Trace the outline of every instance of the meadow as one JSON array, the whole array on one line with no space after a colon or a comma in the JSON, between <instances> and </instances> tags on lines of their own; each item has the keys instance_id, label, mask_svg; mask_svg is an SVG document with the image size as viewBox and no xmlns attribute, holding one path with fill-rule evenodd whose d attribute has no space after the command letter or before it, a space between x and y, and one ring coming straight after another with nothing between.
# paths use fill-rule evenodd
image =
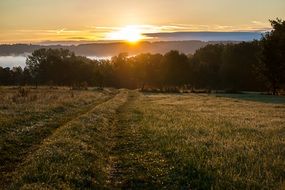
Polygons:
<instances>
[{"instance_id":1,"label":"meadow","mask_svg":"<svg viewBox=\"0 0 285 190\"><path fill-rule=\"evenodd\" d=\"M0 184L3 189L285 189L285 97L281 97L253 94L230 95L218 94L192 94L142 93L136 90L116 89L90 90L71 90L67 88L51 88L45 87L20 89L16 87L0 87L0 169L1 175Z\"/></svg>"}]
</instances>

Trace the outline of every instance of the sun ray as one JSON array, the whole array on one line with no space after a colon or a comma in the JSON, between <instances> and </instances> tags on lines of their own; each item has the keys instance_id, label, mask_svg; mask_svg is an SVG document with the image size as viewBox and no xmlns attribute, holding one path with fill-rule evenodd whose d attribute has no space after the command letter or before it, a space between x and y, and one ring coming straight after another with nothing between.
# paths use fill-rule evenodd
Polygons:
<instances>
[{"instance_id":1,"label":"sun ray","mask_svg":"<svg viewBox=\"0 0 285 190\"><path fill-rule=\"evenodd\" d=\"M135 26L128 26L124 27L119 30L111 32L107 34L106 39L111 40L121 40L126 41L132 43L138 42L139 41L143 39L145 37L142 34L142 32L139 27Z\"/></svg>"}]
</instances>

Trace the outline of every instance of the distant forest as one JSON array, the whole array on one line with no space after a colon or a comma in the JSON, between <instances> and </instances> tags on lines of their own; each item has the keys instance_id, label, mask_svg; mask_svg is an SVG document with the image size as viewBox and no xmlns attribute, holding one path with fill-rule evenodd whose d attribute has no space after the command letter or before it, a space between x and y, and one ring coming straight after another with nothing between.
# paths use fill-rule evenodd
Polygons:
<instances>
[{"instance_id":1,"label":"distant forest","mask_svg":"<svg viewBox=\"0 0 285 190\"><path fill-rule=\"evenodd\" d=\"M13 45L6 44L0 45L0 56L21 55L30 54L36 50L44 48L49 49L67 49L73 52L77 55L84 56L88 56L109 57L113 55L117 55L122 52L126 52L130 55L137 55L143 53L148 53L148 52L164 54L174 49L187 54L191 53L192 55L197 50L208 45L213 44L217 44L224 43L222 44L235 43L239 43L232 41L210 41L206 42L195 40L196 41L190 40L192 41L164 41L152 42L144 41L133 44L128 43L124 42L114 42L102 43L104 42L82 44L76 45L44 45L22 44L11 44Z\"/></svg>"},{"instance_id":2,"label":"distant forest","mask_svg":"<svg viewBox=\"0 0 285 190\"><path fill-rule=\"evenodd\" d=\"M270 91L276 95L280 89L285 89L285 21L278 19L270 21L274 30L265 34L260 41L225 44L211 44L199 49L193 54L187 55L178 51L170 51L164 54L141 54L134 56L129 56L125 52L115 56L110 60L91 60L83 56L77 56L71 51L67 49L40 49L36 50L28 57L26 62L27 66L23 69L18 67L12 69L0 67L0 85L66 85L71 86L83 84L87 84L90 86L107 87L128 88L132 89L139 88L143 90L150 89L160 89L160 91L167 91L170 89L199 89L218 90L241 91Z\"/></svg>"}]
</instances>

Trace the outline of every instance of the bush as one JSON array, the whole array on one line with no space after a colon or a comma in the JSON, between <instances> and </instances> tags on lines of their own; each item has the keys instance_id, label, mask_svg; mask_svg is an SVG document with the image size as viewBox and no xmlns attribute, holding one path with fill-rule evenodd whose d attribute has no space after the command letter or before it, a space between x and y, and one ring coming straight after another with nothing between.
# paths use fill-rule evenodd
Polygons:
<instances>
[{"instance_id":1,"label":"bush","mask_svg":"<svg viewBox=\"0 0 285 190\"><path fill-rule=\"evenodd\" d=\"M88 83L87 82L84 82L80 83L76 83L72 85L71 89L74 90L88 90Z\"/></svg>"}]
</instances>

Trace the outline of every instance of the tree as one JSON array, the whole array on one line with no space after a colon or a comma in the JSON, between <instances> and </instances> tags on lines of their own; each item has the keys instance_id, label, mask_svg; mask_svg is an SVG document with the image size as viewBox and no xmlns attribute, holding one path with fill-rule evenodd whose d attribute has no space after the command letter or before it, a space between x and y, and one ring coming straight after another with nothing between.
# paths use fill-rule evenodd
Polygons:
<instances>
[{"instance_id":1,"label":"tree","mask_svg":"<svg viewBox=\"0 0 285 190\"><path fill-rule=\"evenodd\" d=\"M23 69L20 67L13 67L11 73L12 71L11 75L12 73L13 82L15 85L19 85L23 84L24 80L23 75Z\"/></svg>"},{"instance_id":2,"label":"tree","mask_svg":"<svg viewBox=\"0 0 285 190\"><path fill-rule=\"evenodd\" d=\"M135 81L132 74L131 59L128 58L128 54L126 53L121 53L117 56L113 56L111 61L113 65L114 69L115 88L116 87L121 88L136 88Z\"/></svg>"},{"instance_id":3,"label":"tree","mask_svg":"<svg viewBox=\"0 0 285 190\"><path fill-rule=\"evenodd\" d=\"M7 67L5 68L0 67L0 85L11 85L13 82L10 68Z\"/></svg>"},{"instance_id":4,"label":"tree","mask_svg":"<svg viewBox=\"0 0 285 190\"><path fill-rule=\"evenodd\" d=\"M220 75L222 83L223 88L235 91L248 90L254 90L262 88L261 82L259 82L254 71L254 65L258 64L260 53L261 48L258 41L254 41L252 42L244 42L236 44L230 44L226 46L223 52L222 60L222 64L220 70Z\"/></svg>"},{"instance_id":5,"label":"tree","mask_svg":"<svg viewBox=\"0 0 285 190\"><path fill-rule=\"evenodd\" d=\"M165 84L169 85L178 86L188 84L189 64L188 58L185 54L181 54L177 51L170 51L164 55L162 62L162 74L163 72L165 78L164 79Z\"/></svg>"},{"instance_id":6,"label":"tree","mask_svg":"<svg viewBox=\"0 0 285 190\"><path fill-rule=\"evenodd\" d=\"M96 76L96 67L99 63L91 60L85 57L77 56L72 52L66 49L40 49L35 51L28 57L26 62L28 70L30 71L31 75L34 80L36 84L47 84L51 82L58 85L70 85L79 84L85 82L89 84L95 84Z\"/></svg>"},{"instance_id":7,"label":"tree","mask_svg":"<svg viewBox=\"0 0 285 190\"><path fill-rule=\"evenodd\" d=\"M222 62L222 55L224 48L225 50L225 45L221 44L217 44L215 45L208 45L196 51L196 52L191 58L190 56L191 62L191 82L195 87L204 88L209 88L216 89L220 87L220 79L219 72Z\"/></svg>"},{"instance_id":8,"label":"tree","mask_svg":"<svg viewBox=\"0 0 285 190\"><path fill-rule=\"evenodd\" d=\"M134 66L133 67L133 74L136 79L136 80L139 85L142 91L144 88L147 82L148 77L147 68L150 64L151 54L141 54L132 58Z\"/></svg>"},{"instance_id":9,"label":"tree","mask_svg":"<svg viewBox=\"0 0 285 190\"><path fill-rule=\"evenodd\" d=\"M278 94L278 90L283 84L284 86L285 78L285 21L280 19L275 19L277 20L270 20L273 30L270 32L266 33L263 37L261 41L263 47L261 61L258 67L260 72L264 77L268 83L269 87L274 95Z\"/></svg>"}]
</instances>

